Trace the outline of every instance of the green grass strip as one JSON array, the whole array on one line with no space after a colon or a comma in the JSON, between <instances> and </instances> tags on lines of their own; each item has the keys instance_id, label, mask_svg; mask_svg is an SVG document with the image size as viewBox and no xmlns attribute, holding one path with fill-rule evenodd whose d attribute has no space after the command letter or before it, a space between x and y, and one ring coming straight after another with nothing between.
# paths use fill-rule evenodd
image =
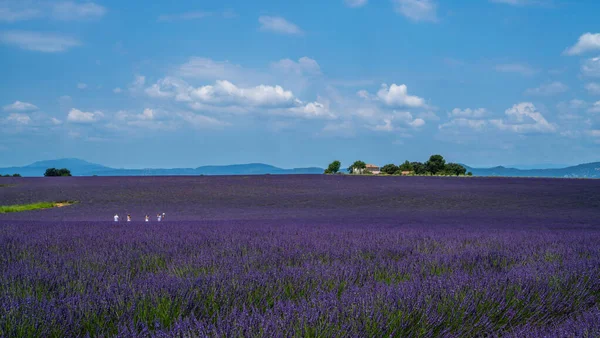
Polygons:
<instances>
[{"instance_id":1,"label":"green grass strip","mask_svg":"<svg viewBox=\"0 0 600 338\"><path fill-rule=\"evenodd\" d=\"M8 213L13 212L20 212L33 210L46 209L65 206L70 205L76 203L72 201L68 201L66 202L41 202L29 204L14 205L4 206L0 206L0 214Z\"/></svg>"}]
</instances>

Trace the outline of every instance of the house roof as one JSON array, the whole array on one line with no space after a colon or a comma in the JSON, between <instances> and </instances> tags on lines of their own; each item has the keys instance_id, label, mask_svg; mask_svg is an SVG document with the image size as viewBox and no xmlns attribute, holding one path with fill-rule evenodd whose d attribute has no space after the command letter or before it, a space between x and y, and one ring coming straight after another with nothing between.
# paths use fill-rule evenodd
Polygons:
<instances>
[{"instance_id":1,"label":"house roof","mask_svg":"<svg viewBox=\"0 0 600 338\"><path fill-rule=\"evenodd\" d=\"M371 164L366 164L366 167L369 168L378 168L378 166Z\"/></svg>"}]
</instances>

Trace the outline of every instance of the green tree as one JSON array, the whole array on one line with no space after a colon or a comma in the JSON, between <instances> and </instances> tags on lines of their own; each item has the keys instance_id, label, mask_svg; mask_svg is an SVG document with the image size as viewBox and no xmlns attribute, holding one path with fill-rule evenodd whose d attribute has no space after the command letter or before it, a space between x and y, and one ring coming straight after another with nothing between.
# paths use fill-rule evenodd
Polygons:
<instances>
[{"instance_id":1,"label":"green tree","mask_svg":"<svg viewBox=\"0 0 600 338\"><path fill-rule=\"evenodd\" d=\"M413 170L416 175L423 175L427 173L427 170L426 165L420 162L411 162L411 166L413 167Z\"/></svg>"},{"instance_id":2,"label":"green tree","mask_svg":"<svg viewBox=\"0 0 600 338\"><path fill-rule=\"evenodd\" d=\"M447 163L445 167L445 172L450 175L455 175L457 176L466 174L466 167L465 169L462 165L455 163Z\"/></svg>"},{"instance_id":3,"label":"green tree","mask_svg":"<svg viewBox=\"0 0 600 338\"><path fill-rule=\"evenodd\" d=\"M473 175L472 172L469 171L469 173L468 171L466 175L468 176L472 176Z\"/></svg>"},{"instance_id":4,"label":"green tree","mask_svg":"<svg viewBox=\"0 0 600 338\"><path fill-rule=\"evenodd\" d=\"M399 168L396 165L392 164L386 164L381 168L381 172L383 172L387 174L392 175L397 172Z\"/></svg>"},{"instance_id":5,"label":"green tree","mask_svg":"<svg viewBox=\"0 0 600 338\"><path fill-rule=\"evenodd\" d=\"M414 168L412 164L407 160L405 162L400 165L398 169L401 171L414 171Z\"/></svg>"},{"instance_id":6,"label":"green tree","mask_svg":"<svg viewBox=\"0 0 600 338\"><path fill-rule=\"evenodd\" d=\"M440 155L436 154L437 155L432 155L429 159L425 164L426 170L432 174L437 174L443 171L445 168L446 163L444 158Z\"/></svg>"},{"instance_id":7,"label":"green tree","mask_svg":"<svg viewBox=\"0 0 600 338\"><path fill-rule=\"evenodd\" d=\"M337 160L336 160L331 163L330 163L328 167L325 171L325 174L335 174L339 172L341 166L341 162Z\"/></svg>"},{"instance_id":8,"label":"green tree","mask_svg":"<svg viewBox=\"0 0 600 338\"><path fill-rule=\"evenodd\" d=\"M11 176L13 177L21 177L21 175L17 173L16 173Z\"/></svg>"},{"instance_id":9,"label":"green tree","mask_svg":"<svg viewBox=\"0 0 600 338\"><path fill-rule=\"evenodd\" d=\"M48 177L67 176L72 176L70 170L69 170L65 168L58 169L54 168L49 168L45 171L44 176Z\"/></svg>"},{"instance_id":10,"label":"green tree","mask_svg":"<svg viewBox=\"0 0 600 338\"><path fill-rule=\"evenodd\" d=\"M348 168L348 172L354 174L359 174L363 173L364 169L366 169L366 163L362 161L358 160L357 160Z\"/></svg>"}]
</instances>

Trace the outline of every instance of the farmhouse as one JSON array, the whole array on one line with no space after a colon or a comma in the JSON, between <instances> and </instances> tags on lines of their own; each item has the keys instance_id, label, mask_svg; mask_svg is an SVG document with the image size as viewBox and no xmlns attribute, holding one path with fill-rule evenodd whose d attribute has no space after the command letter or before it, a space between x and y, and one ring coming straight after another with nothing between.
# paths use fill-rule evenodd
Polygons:
<instances>
[{"instance_id":1,"label":"farmhouse","mask_svg":"<svg viewBox=\"0 0 600 338\"><path fill-rule=\"evenodd\" d=\"M404 176L410 175L413 174L413 171L401 171L401 175Z\"/></svg>"},{"instance_id":2,"label":"farmhouse","mask_svg":"<svg viewBox=\"0 0 600 338\"><path fill-rule=\"evenodd\" d=\"M366 166L365 171L370 172L373 174L380 174L380 168L378 166L371 164L366 164Z\"/></svg>"}]
</instances>

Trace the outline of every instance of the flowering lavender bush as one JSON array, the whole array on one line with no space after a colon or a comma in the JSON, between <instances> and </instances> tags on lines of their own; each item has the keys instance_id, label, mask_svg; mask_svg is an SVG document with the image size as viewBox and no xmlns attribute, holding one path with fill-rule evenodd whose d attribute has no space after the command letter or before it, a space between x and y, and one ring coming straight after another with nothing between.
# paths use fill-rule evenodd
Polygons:
<instances>
[{"instance_id":1,"label":"flowering lavender bush","mask_svg":"<svg viewBox=\"0 0 600 338\"><path fill-rule=\"evenodd\" d=\"M600 233L599 229L600 181L547 179L384 177L258 176L254 177L209 177L13 179L0 195L0 204L28 203L43 200L79 200L78 204L63 208L0 215L0 336L137 336L352 337L458 337L481 336L533 337L600 336ZM165 222L142 223L142 215L166 211ZM134 222L111 222L115 212L134 215Z\"/></svg>"}]
</instances>

